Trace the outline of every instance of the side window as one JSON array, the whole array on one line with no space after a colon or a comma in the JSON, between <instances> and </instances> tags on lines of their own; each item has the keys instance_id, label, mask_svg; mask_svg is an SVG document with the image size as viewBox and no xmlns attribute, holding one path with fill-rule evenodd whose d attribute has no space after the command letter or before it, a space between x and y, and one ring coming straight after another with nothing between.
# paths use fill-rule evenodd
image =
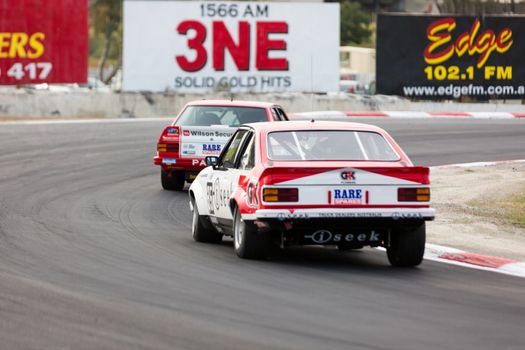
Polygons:
<instances>
[{"instance_id":1,"label":"side window","mask_svg":"<svg viewBox=\"0 0 525 350\"><path fill-rule=\"evenodd\" d=\"M272 106L271 110L273 118L276 121L282 121L282 120L281 116L277 108L273 107Z\"/></svg>"},{"instance_id":2,"label":"side window","mask_svg":"<svg viewBox=\"0 0 525 350\"><path fill-rule=\"evenodd\" d=\"M235 161L240 150L242 146L243 140L248 134L248 130L238 130L232 138L232 139L228 146L221 155L221 159L219 160L219 164L226 168L231 168L235 167Z\"/></svg>"},{"instance_id":3,"label":"side window","mask_svg":"<svg viewBox=\"0 0 525 350\"><path fill-rule=\"evenodd\" d=\"M289 120L287 116L281 107L277 106L273 106L275 107L272 107L272 114L274 118L274 120L279 121L285 121Z\"/></svg>"},{"instance_id":4,"label":"side window","mask_svg":"<svg viewBox=\"0 0 525 350\"><path fill-rule=\"evenodd\" d=\"M252 169L255 165L255 138L256 137L252 136L240 159L239 169L244 170L248 170Z\"/></svg>"},{"instance_id":5,"label":"side window","mask_svg":"<svg viewBox=\"0 0 525 350\"><path fill-rule=\"evenodd\" d=\"M281 120L285 121L289 120L289 119L286 114L282 108L278 107L277 110L280 114L281 116Z\"/></svg>"}]
</instances>

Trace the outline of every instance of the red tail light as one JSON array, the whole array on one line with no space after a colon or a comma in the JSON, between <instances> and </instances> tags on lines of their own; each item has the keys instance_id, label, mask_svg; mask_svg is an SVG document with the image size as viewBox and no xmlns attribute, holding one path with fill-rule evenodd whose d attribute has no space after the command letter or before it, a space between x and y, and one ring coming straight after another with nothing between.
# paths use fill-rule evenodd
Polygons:
<instances>
[{"instance_id":1,"label":"red tail light","mask_svg":"<svg viewBox=\"0 0 525 350\"><path fill-rule=\"evenodd\" d=\"M179 151L179 143L177 142L175 143L161 143L157 144L157 151L160 152L165 152L178 153Z\"/></svg>"},{"instance_id":2,"label":"red tail light","mask_svg":"<svg viewBox=\"0 0 525 350\"><path fill-rule=\"evenodd\" d=\"M263 201L268 202L298 202L298 188L267 188L269 187L263 189Z\"/></svg>"},{"instance_id":3,"label":"red tail light","mask_svg":"<svg viewBox=\"0 0 525 350\"><path fill-rule=\"evenodd\" d=\"M426 202L430 201L430 188L426 187L424 188L398 188L398 202Z\"/></svg>"},{"instance_id":4,"label":"red tail light","mask_svg":"<svg viewBox=\"0 0 525 350\"><path fill-rule=\"evenodd\" d=\"M179 153L179 146L180 128L177 126L168 126L164 128L162 133L158 144L157 145L157 151L162 152Z\"/></svg>"},{"instance_id":5,"label":"red tail light","mask_svg":"<svg viewBox=\"0 0 525 350\"><path fill-rule=\"evenodd\" d=\"M161 136L158 143L174 141L179 141L180 135L180 127L176 126L169 126L165 127L161 134Z\"/></svg>"}]
</instances>

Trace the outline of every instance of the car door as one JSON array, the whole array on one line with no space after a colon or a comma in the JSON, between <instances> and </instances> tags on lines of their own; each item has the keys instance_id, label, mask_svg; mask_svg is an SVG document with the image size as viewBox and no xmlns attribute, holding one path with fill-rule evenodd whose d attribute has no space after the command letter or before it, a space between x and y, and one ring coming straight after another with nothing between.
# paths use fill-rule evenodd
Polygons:
<instances>
[{"instance_id":1,"label":"car door","mask_svg":"<svg viewBox=\"0 0 525 350\"><path fill-rule=\"evenodd\" d=\"M220 156L215 170L208 176L207 185L207 196L210 215L216 217L218 225L227 228L231 228L233 219L229 206L229 202L235 189L238 184L239 176L248 170L238 168L241 161L241 157L253 136L253 132L247 129L241 128L234 135Z\"/></svg>"}]
</instances>

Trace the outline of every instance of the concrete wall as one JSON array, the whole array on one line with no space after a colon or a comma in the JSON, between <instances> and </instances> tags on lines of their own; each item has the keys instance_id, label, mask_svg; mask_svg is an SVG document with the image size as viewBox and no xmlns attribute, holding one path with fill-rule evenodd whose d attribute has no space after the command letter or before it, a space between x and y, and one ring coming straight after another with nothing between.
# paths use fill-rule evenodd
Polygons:
<instances>
[{"instance_id":1,"label":"concrete wall","mask_svg":"<svg viewBox=\"0 0 525 350\"><path fill-rule=\"evenodd\" d=\"M88 91L60 92L17 89L0 91L0 117L13 119L22 118L133 118L174 116L187 101L203 99L230 99L231 94L197 95L187 95L140 93L104 93ZM500 111L521 113L525 112L525 106L521 104L477 104L439 103L423 102L413 103L405 99L387 96L331 95L297 94L265 94L261 95L247 94L234 94L234 100L254 100L271 101L281 105L290 112L327 111L424 111L433 112L482 111Z\"/></svg>"}]
</instances>

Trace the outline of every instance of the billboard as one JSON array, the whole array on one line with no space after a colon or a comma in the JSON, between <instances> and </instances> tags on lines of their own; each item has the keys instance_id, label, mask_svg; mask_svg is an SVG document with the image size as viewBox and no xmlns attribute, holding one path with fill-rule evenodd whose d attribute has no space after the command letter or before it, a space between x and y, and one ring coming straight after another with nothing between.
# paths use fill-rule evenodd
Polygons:
<instances>
[{"instance_id":1,"label":"billboard","mask_svg":"<svg viewBox=\"0 0 525 350\"><path fill-rule=\"evenodd\" d=\"M338 90L339 74L339 4L305 3L158 1L125 0L124 6L123 90L134 90L191 92L230 91L234 92L307 91L323 92Z\"/></svg>"},{"instance_id":2,"label":"billboard","mask_svg":"<svg viewBox=\"0 0 525 350\"><path fill-rule=\"evenodd\" d=\"M44 83L82 83L87 81L88 65L88 5L87 0L33 0L29 1L0 1L0 84L9 85Z\"/></svg>"},{"instance_id":3,"label":"billboard","mask_svg":"<svg viewBox=\"0 0 525 350\"><path fill-rule=\"evenodd\" d=\"M525 66L523 58L525 54L525 17L515 16L510 17L496 16L428 16L380 15L378 19L377 34L377 57L376 66L377 92L383 94L398 95L411 98L434 99L455 99L466 96L476 99L525 99Z\"/></svg>"}]
</instances>

